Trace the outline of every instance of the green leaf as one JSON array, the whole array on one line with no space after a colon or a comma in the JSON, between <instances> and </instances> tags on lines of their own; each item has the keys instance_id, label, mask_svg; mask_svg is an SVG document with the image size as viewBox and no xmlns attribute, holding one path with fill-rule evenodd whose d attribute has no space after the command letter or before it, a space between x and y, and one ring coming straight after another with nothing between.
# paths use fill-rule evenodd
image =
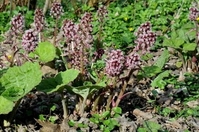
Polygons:
<instances>
[{"instance_id":1,"label":"green leaf","mask_svg":"<svg viewBox=\"0 0 199 132\"><path fill-rule=\"evenodd\" d=\"M110 111L106 111L102 113L101 118L106 118L107 116L107 119L110 115Z\"/></svg>"},{"instance_id":2,"label":"green leaf","mask_svg":"<svg viewBox=\"0 0 199 132\"><path fill-rule=\"evenodd\" d=\"M170 75L170 71L165 71L161 73L152 81L151 86L155 88L156 87L163 89L165 86L166 85L164 81L163 82L163 78L168 77Z\"/></svg>"},{"instance_id":3,"label":"green leaf","mask_svg":"<svg viewBox=\"0 0 199 132\"><path fill-rule=\"evenodd\" d=\"M145 129L146 127L148 131L157 132L158 132L159 129L161 129L161 125L155 122L149 121L145 121L143 125L144 125Z\"/></svg>"},{"instance_id":4,"label":"green leaf","mask_svg":"<svg viewBox=\"0 0 199 132\"><path fill-rule=\"evenodd\" d=\"M144 128L139 127L137 131L140 132L147 132L147 130L148 129Z\"/></svg>"},{"instance_id":5,"label":"green leaf","mask_svg":"<svg viewBox=\"0 0 199 132\"><path fill-rule=\"evenodd\" d=\"M43 42L39 43L37 48L35 49L34 53L39 56L39 60L44 63L46 63L53 60L56 56L56 49L54 45L49 42Z\"/></svg>"},{"instance_id":6,"label":"green leaf","mask_svg":"<svg viewBox=\"0 0 199 132\"><path fill-rule=\"evenodd\" d=\"M176 48L180 48L180 46L184 44L184 40L181 38L175 38L177 39L173 39L173 44L174 44Z\"/></svg>"},{"instance_id":7,"label":"green leaf","mask_svg":"<svg viewBox=\"0 0 199 132\"><path fill-rule=\"evenodd\" d=\"M160 57L158 59L155 63L154 65L157 66L162 69L167 61L168 61L170 55L168 50L164 50Z\"/></svg>"},{"instance_id":8,"label":"green leaf","mask_svg":"<svg viewBox=\"0 0 199 132\"><path fill-rule=\"evenodd\" d=\"M94 85L86 86L81 86L77 87L67 86L67 89L70 91L75 93L79 95L85 99L89 96L88 95L95 91L99 90L99 89L103 88L103 86L95 84Z\"/></svg>"},{"instance_id":9,"label":"green leaf","mask_svg":"<svg viewBox=\"0 0 199 132\"><path fill-rule=\"evenodd\" d=\"M26 62L26 63L21 66L17 66L9 68L5 74L0 78L1 85L5 88L5 90L1 95L8 99L12 101L16 101L23 97L24 96L29 92L37 85L39 84L42 78L42 72L41 72L39 64L37 63Z\"/></svg>"},{"instance_id":10,"label":"green leaf","mask_svg":"<svg viewBox=\"0 0 199 132\"><path fill-rule=\"evenodd\" d=\"M74 69L70 69L63 72L59 72L61 73L57 74L55 78L50 78L42 80L40 84L37 87L37 89L45 92L50 93L57 91L63 90L63 86L64 86L76 79L78 75L80 72L78 70Z\"/></svg>"},{"instance_id":11,"label":"green leaf","mask_svg":"<svg viewBox=\"0 0 199 132\"><path fill-rule=\"evenodd\" d=\"M68 125L72 127L76 125L74 124L76 124L74 120L69 120L68 123Z\"/></svg>"},{"instance_id":12,"label":"green leaf","mask_svg":"<svg viewBox=\"0 0 199 132\"><path fill-rule=\"evenodd\" d=\"M0 111L0 115L3 114L8 114L11 110L12 112L13 106L14 108L14 103L11 101L7 99L2 96L0 96L0 105L1 103Z\"/></svg>"},{"instance_id":13,"label":"green leaf","mask_svg":"<svg viewBox=\"0 0 199 132\"><path fill-rule=\"evenodd\" d=\"M110 119L106 119L108 120L104 120L103 123L105 126L109 126L110 122Z\"/></svg>"},{"instance_id":14,"label":"green leaf","mask_svg":"<svg viewBox=\"0 0 199 132\"><path fill-rule=\"evenodd\" d=\"M173 45L171 39L165 38L163 42L163 46L165 46L174 47L175 48Z\"/></svg>"},{"instance_id":15,"label":"green leaf","mask_svg":"<svg viewBox=\"0 0 199 132\"><path fill-rule=\"evenodd\" d=\"M147 66L142 68L144 72L143 71L142 76L147 77L152 77L161 72L161 68L160 68L157 66Z\"/></svg>"},{"instance_id":16,"label":"green leaf","mask_svg":"<svg viewBox=\"0 0 199 132\"><path fill-rule=\"evenodd\" d=\"M116 114L122 114L122 109L119 107L115 107L112 109L115 113Z\"/></svg>"},{"instance_id":17,"label":"green leaf","mask_svg":"<svg viewBox=\"0 0 199 132\"><path fill-rule=\"evenodd\" d=\"M184 52L193 51L196 49L197 44L195 43L187 43L183 45L183 50Z\"/></svg>"}]
</instances>

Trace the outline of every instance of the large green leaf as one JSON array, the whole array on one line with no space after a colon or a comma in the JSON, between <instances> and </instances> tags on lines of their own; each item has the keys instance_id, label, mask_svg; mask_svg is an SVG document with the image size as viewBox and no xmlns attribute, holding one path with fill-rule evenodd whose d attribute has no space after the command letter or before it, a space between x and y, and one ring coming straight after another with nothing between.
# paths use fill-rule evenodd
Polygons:
<instances>
[{"instance_id":1,"label":"large green leaf","mask_svg":"<svg viewBox=\"0 0 199 132\"><path fill-rule=\"evenodd\" d=\"M54 45L49 42L41 42L41 44L40 42L38 46L35 50L34 53L39 56L39 60L43 62L44 63L46 63L53 60L56 56L56 49Z\"/></svg>"},{"instance_id":2,"label":"large green leaf","mask_svg":"<svg viewBox=\"0 0 199 132\"><path fill-rule=\"evenodd\" d=\"M67 85L69 83L75 79L76 79L78 75L80 72L78 70L74 69L69 69L69 70L62 72L61 72L58 74L57 75L55 78L50 78L42 80L40 84L37 87L37 89L45 92L50 93L57 91L62 90L63 86Z\"/></svg>"},{"instance_id":3,"label":"large green leaf","mask_svg":"<svg viewBox=\"0 0 199 132\"><path fill-rule=\"evenodd\" d=\"M12 112L12 110L14 106L14 102L11 101L7 99L2 96L0 96L0 105L1 103L0 111L0 115L3 114L8 114L11 110Z\"/></svg>"},{"instance_id":4,"label":"large green leaf","mask_svg":"<svg viewBox=\"0 0 199 132\"><path fill-rule=\"evenodd\" d=\"M1 95L8 99L12 101L16 101L23 97L37 85L39 84L42 78L42 72L41 72L39 64L37 63L26 62L26 63L21 66L16 66L8 69L6 73L0 78L0 83L2 88L3 87L5 89L2 93Z\"/></svg>"}]
</instances>

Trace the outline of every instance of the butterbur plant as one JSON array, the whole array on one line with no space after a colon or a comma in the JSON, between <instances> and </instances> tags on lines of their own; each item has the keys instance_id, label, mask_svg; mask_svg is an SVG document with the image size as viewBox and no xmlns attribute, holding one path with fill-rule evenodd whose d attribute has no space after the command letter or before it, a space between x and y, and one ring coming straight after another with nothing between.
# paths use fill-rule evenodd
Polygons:
<instances>
[{"instance_id":1,"label":"butterbur plant","mask_svg":"<svg viewBox=\"0 0 199 132\"><path fill-rule=\"evenodd\" d=\"M6 39L6 40L5 44L7 41L10 45L11 43L11 52L7 55L6 53L5 56L7 60L10 64L10 66L13 66L16 61L15 58L16 55L19 50L20 46L19 48L19 42L17 40L18 37L23 34L25 26L25 21L24 16L20 13L16 15L12 18L10 24L11 22L11 26L9 32L8 30L8 35Z\"/></svg>"},{"instance_id":2,"label":"butterbur plant","mask_svg":"<svg viewBox=\"0 0 199 132\"><path fill-rule=\"evenodd\" d=\"M57 45L56 43L57 39L56 41L57 37L57 33L58 27L57 28L58 24L58 19L60 18L64 11L62 6L61 3L57 2L53 2L55 3L52 3L52 8L51 6L50 12L51 18L52 16L55 20L55 24L54 35L53 43L56 47Z\"/></svg>"},{"instance_id":3,"label":"butterbur plant","mask_svg":"<svg viewBox=\"0 0 199 132\"><path fill-rule=\"evenodd\" d=\"M112 87L114 88L117 86L113 83L116 83L120 81L122 82L121 89L118 96L118 94L116 94L117 96L116 103L113 99L109 99L115 96L110 97L108 100L111 101L113 107L117 106L120 104L119 103L124 96L128 94L129 93L124 94L129 80L131 75L135 70L139 69L141 64L141 60L140 55L142 55L147 52L149 52L150 48L152 47L156 40L156 35L152 30L152 28L150 22L145 22L147 23L141 24L141 25L135 33L135 36L138 38L135 40L135 44L136 44L133 50L126 55L120 50L119 49L115 50L112 50L108 55L106 60L106 64L105 71L106 73L109 77L111 83L109 84L111 88ZM119 77L122 75L124 75L123 77ZM123 74L126 72L126 75ZM110 104L110 102L107 103ZM109 107L108 105L107 108Z\"/></svg>"},{"instance_id":4,"label":"butterbur plant","mask_svg":"<svg viewBox=\"0 0 199 132\"><path fill-rule=\"evenodd\" d=\"M92 29L91 20L92 18L90 13L85 13L82 18L81 17L80 23L76 24L69 20L65 20L63 25L62 28L63 31L66 38L66 45L64 45L64 55L67 59L67 62L74 68L78 69L83 74L85 74L85 68L89 61L88 60L89 56L89 52L88 52L91 47L91 45L93 41L92 33Z\"/></svg>"},{"instance_id":5,"label":"butterbur plant","mask_svg":"<svg viewBox=\"0 0 199 132\"><path fill-rule=\"evenodd\" d=\"M199 36L198 38L199 34L199 28L198 30L199 26L199 9L197 8L197 4L193 4L193 5L190 9L189 15L189 19L194 22L195 26L196 34L196 44L199 44Z\"/></svg>"}]
</instances>

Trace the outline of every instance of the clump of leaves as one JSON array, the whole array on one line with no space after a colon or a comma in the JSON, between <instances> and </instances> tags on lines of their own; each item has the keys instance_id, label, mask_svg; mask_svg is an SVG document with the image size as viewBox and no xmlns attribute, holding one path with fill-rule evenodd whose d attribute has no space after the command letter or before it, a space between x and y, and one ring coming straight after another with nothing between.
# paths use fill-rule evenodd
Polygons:
<instances>
[{"instance_id":1,"label":"clump of leaves","mask_svg":"<svg viewBox=\"0 0 199 132\"><path fill-rule=\"evenodd\" d=\"M95 124L97 124L100 130L105 132L109 132L114 129L120 126L119 125L119 124L117 120L115 119L118 118L122 113L122 111L120 107L115 107L110 111L106 111L100 114L93 114L91 118L90 117L90 121L94 123Z\"/></svg>"}]
</instances>

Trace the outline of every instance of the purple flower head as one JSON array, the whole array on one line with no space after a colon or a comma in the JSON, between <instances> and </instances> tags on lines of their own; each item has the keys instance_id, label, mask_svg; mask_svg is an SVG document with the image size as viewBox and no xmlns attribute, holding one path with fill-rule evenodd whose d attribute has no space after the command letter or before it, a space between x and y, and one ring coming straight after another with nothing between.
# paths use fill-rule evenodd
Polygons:
<instances>
[{"instance_id":1,"label":"purple flower head","mask_svg":"<svg viewBox=\"0 0 199 132\"><path fill-rule=\"evenodd\" d=\"M62 29L64 33L64 35L67 39L67 42L69 42L73 40L74 40L75 36L77 32L76 26L75 23L74 23L70 20L65 20L63 23Z\"/></svg>"},{"instance_id":2,"label":"purple flower head","mask_svg":"<svg viewBox=\"0 0 199 132\"><path fill-rule=\"evenodd\" d=\"M28 29L30 30L26 30L22 38L22 46L24 49L25 50L29 52L34 51L36 47L38 44L38 36L37 32L33 29Z\"/></svg>"},{"instance_id":3,"label":"purple flower head","mask_svg":"<svg viewBox=\"0 0 199 132\"><path fill-rule=\"evenodd\" d=\"M50 12L50 15L54 18L60 18L61 15L64 11L62 6L61 3L57 2L54 2L52 5Z\"/></svg>"},{"instance_id":4,"label":"purple flower head","mask_svg":"<svg viewBox=\"0 0 199 132\"><path fill-rule=\"evenodd\" d=\"M43 30L44 24L44 16L42 10L43 9L36 9L34 13L35 13L34 17L34 21L35 27L38 32L41 32Z\"/></svg>"},{"instance_id":5,"label":"purple flower head","mask_svg":"<svg viewBox=\"0 0 199 132\"><path fill-rule=\"evenodd\" d=\"M140 55L136 53L132 52L126 57L126 63L125 64L128 70L129 69L133 69L138 68L141 63L140 60Z\"/></svg>"},{"instance_id":6,"label":"purple flower head","mask_svg":"<svg viewBox=\"0 0 199 132\"><path fill-rule=\"evenodd\" d=\"M156 39L156 35L155 33L151 31L151 26L150 22L147 22L143 24L138 28L138 30L135 34L137 38L135 41L136 45L137 44L134 49L135 52L141 51L142 53L146 53L145 52L150 50L151 46L155 43Z\"/></svg>"},{"instance_id":7,"label":"purple flower head","mask_svg":"<svg viewBox=\"0 0 199 132\"><path fill-rule=\"evenodd\" d=\"M25 27L25 23L24 16L21 16L23 15L19 13L19 14L14 16L11 20L11 30L13 35L17 35L21 33L22 32L24 27Z\"/></svg>"},{"instance_id":8,"label":"purple flower head","mask_svg":"<svg viewBox=\"0 0 199 132\"><path fill-rule=\"evenodd\" d=\"M118 50L112 50L108 55L108 57L106 61L105 73L109 76L112 77L117 76L121 73L124 66L125 58L123 52L121 50L117 49Z\"/></svg>"},{"instance_id":9,"label":"purple flower head","mask_svg":"<svg viewBox=\"0 0 199 132\"><path fill-rule=\"evenodd\" d=\"M190 9L189 18L190 20L195 21L196 21L196 20L199 16L199 10L195 7L191 7Z\"/></svg>"},{"instance_id":10,"label":"purple flower head","mask_svg":"<svg viewBox=\"0 0 199 132\"><path fill-rule=\"evenodd\" d=\"M87 66L89 62L88 58L89 56L89 52L86 51L90 50L90 48L93 41L92 30L92 24L91 26L92 17L90 13L85 13L82 18L81 17L80 23L76 24L70 20L65 20L63 23L62 29L66 38L66 44L63 48L64 52L63 57L64 55L71 64L73 68L79 69L81 68L80 65L81 61L83 61L83 66L85 67Z\"/></svg>"},{"instance_id":11,"label":"purple flower head","mask_svg":"<svg viewBox=\"0 0 199 132\"><path fill-rule=\"evenodd\" d=\"M106 7L107 6L102 6L97 10L97 14L99 22L103 22L104 18L107 17L108 13L108 11Z\"/></svg>"},{"instance_id":12,"label":"purple flower head","mask_svg":"<svg viewBox=\"0 0 199 132\"><path fill-rule=\"evenodd\" d=\"M87 33L88 31L88 33L92 32L92 23L91 25L92 19L92 14L87 12L82 16L80 23L81 27L83 31L83 32Z\"/></svg>"}]
</instances>

